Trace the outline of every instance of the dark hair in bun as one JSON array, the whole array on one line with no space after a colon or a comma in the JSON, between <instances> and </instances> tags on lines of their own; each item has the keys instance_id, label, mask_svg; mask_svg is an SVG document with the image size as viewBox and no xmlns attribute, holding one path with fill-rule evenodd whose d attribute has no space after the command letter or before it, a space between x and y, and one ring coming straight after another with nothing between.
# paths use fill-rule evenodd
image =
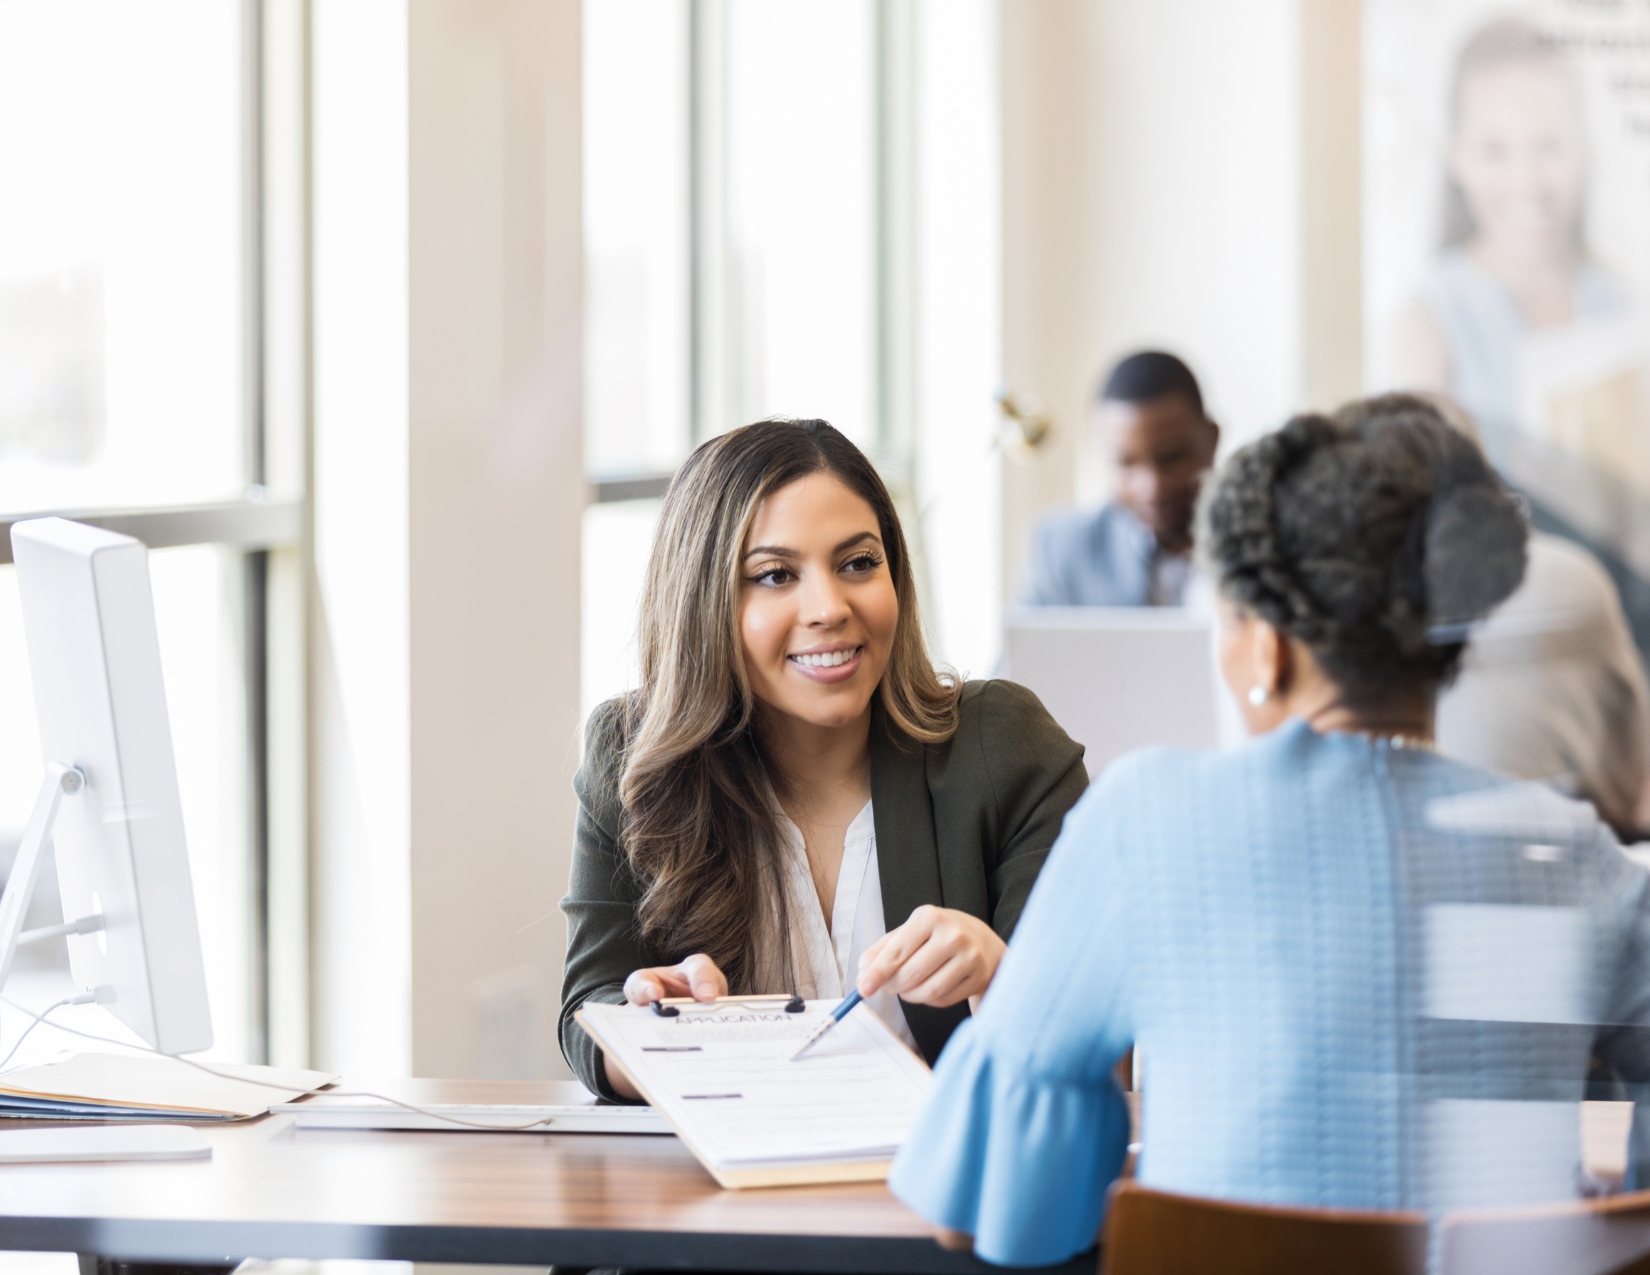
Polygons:
<instances>
[{"instance_id":1,"label":"dark hair in bun","mask_svg":"<svg viewBox=\"0 0 1650 1275\"><path fill-rule=\"evenodd\" d=\"M1330 417L1304 414L1241 450L1228 461L1205 495L1200 550L1224 597L1310 648L1324 670L1351 700L1377 698L1401 684L1446 685L1459 667L1469 629L1514 591L1524 575L1528 530L1523 512L1470 439L1450 426L1436 407L1423 397L1394 394L1356 401Z\"/></svg>"}]
</instances>

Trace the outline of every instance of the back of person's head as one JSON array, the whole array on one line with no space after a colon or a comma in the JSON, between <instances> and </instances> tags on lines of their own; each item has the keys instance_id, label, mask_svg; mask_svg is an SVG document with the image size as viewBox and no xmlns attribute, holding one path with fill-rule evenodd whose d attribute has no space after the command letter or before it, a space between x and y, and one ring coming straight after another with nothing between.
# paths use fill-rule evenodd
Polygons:
<instances>
[{"instance_id":1,"label":"back of person's head","mask_svg":"<svg viewBox=\"0 0 1650 1275\"><path fill-rule=\"evenodd\" d=\"M1099 402L1146 403L1171 395L1179 395L1186 399L1198 415L1204 414L1204 403L1198 382L1189 367L1175 355L1160 351L1142 351L1122 359L1110 371L1097 397Z\"/></svg>"},{"instance_id":2,"label":"back of person's head","mask_svg":"<svg viewBox=\"0 0 1650 1275\"><path fill-rule=\"evenodd\" d=\"M1524 515L1471 439L1452 428L1432 403L1414 395L1387 395L1351 403L1331 417L1303 414L1234 454L1208 489L1199 544L1209 569L1225 599L1306 646L1351 702L1375 701L1397 688L1445 686L1458 669L1470 628L1513 592L1523 577L1528 532Z\"/></svg>"},{"instance_id":3,"label":"back of person's head","mask_svg":"<svg viewBox=\"0 0 1650 1275\"><path fill-rule=\"evenodd\" d=\"M801 478L828 473L869 506L875 516L899 615L886 668L875 694L888 721L921 741L946 739L956 730L958 687L941 680L924 646L910 555L893 501L871 462L848 438L823 420L767 420L730 431L699 446L678 471L665 495L644 580L638 626L641 685L624 706L597 723L599 746L622 757L616 795L622 808L621 845L643 888L639 916L645 939L673 960L698 951L711 955L737 992L779 981L786 973L762 966L760 928L776 907L786 907L775 855L784 838L776 825L741 634L745 541L764 501Z\"/></svg>"}]
</instances>

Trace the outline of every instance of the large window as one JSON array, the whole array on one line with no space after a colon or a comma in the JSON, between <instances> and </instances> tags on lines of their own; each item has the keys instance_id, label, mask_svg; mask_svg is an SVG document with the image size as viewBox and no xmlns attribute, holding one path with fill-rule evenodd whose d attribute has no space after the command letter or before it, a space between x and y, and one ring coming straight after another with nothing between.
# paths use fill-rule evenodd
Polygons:
<instances>
[{"instance_id":1,"label":"large window","mask_svg":"<svg viewBox=\"0 0 1650 1275\"><path fill-rule=\"evenodd\" d=\"M586 470L595 477L612 478L670 471L685 454L692 437L692 222L689 216L691 131L688 0L602 0L585 5L584 183L587 289Z\"/></svg>"},{"instance_id":2,"label":"large window","mask_svg":"<svg viewBox=\"0 0 1650 1275\"><path fill-rule=\"evenodd\" d=\"M219 0L87 3L14 0L0 7L0 163L10 194L0 202L0 511L101 506L165 505L239 498L246 484L243 402L241 35L238 6Z\"/></svg>"},{"instance_id":3,"label":"large window","mask_svg":"<svg viewBox=\"0 0 1650 1275\"><path fill-rule=\"evenodd\" d=\"M9 194L0 204L0 525L39 512L61 512L126 531L149 543L164 672L219 1058L261 1060L269 1054L269 975L271 634L291 621L271 614L289 606L303 505L290 472L272 482L268 458L281 448L265 412L265 14L252 0L12 0L0 6L0 162ZM9 864L42 775L13 569L0 565L0 869ZM31 953L8 993L27 1002L53 999L68 976L60 950ZM55 887L48 871L36 912L51 914ZM0 1012L0 1036L10 1042L21 1022ZM290 697L293 679L278 672L273 683ZM0 533L0 559L9 564L9 539Z\"/></svg>"},{"instance_id":4,"label":"large window","mask_svg":"<svg viewBox=\"0 0 1650 1275\"><path fill-rule=\"evenodd\" d=\"M710 431L773 415L827 418L864 447L878 443L876 375L877 46L872 0L808 0L778 5L762 0L730 0L725 11L723 71L725 171L706 170L702 180L723 184L726 201L723 308L719 318L726 331L725 393Z\"/></svg>"},{"instance_id":5,"label":"large window","mask_svg":"<svg viewBox=\"0 0 1650 1275\"><path fill-rule=\"evenodd\" d=\"M642 568L665 479L695 443L743 423L774 415L827 418L876 456L893 486L909 468L893 352L905 348L896 334L886 250L903 174L885 162L902 48L890 36L889 4L863 0L587 0L585 7L585 184L587 275L587 465L599 498L585 518L584 709L634 683L633 626Z\"/></svg>"}]
</instances>

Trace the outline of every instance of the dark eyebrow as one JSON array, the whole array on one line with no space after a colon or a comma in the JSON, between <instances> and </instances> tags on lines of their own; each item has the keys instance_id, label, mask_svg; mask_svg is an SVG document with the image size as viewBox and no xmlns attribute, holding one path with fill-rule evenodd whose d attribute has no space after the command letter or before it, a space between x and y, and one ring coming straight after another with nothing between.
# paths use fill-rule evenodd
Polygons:
<instances>
[{"instance_id":1,"label":"dark eyebrow","mask_svg":"<svg viewBox=\"0 0 1650 1275\"><path fill-rule=\"evenodd\" d=\"M756 546L746 552L744 557L748 558L754 556L762 555L793 559L801 556L796 550L779 546ZM863 541L881 542L879 536L873 531L862 531L837 544L832 550L833 556Z\"/></svg>"}]
</instances>

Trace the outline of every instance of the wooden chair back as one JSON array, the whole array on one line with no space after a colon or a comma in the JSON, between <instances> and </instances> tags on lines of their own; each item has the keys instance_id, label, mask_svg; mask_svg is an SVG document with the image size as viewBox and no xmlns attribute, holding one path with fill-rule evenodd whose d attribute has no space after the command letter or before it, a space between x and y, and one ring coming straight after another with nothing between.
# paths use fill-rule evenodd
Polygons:
<instances>
[{"instance_id":1,"label":"wooden chair back","mask_svg":"<svg viewBox=\"0 0 1650 1275\"><path fill-rule=\"evenodd\" d=\"M1599 1199L1528 1208L1454 1212L1444 1217L1440 1267L1444 1275L1650 1275L1650 1190Z\"/></svg>"},{"instance_id":2,"label":"wooden chair back","mask_svg":"<svg viewBox=\"0 0 1650 1275\"><path fill-rule=\"evenodd\" d=\"M1426 1267L1427 1219L1419 1212L1371 1212L1261 1206L1170 1194L1125 1181L1113 1187L1101 1248L1100 1275L1318 1275L1423 1275Z\"/></svg>"}]
</instances>

